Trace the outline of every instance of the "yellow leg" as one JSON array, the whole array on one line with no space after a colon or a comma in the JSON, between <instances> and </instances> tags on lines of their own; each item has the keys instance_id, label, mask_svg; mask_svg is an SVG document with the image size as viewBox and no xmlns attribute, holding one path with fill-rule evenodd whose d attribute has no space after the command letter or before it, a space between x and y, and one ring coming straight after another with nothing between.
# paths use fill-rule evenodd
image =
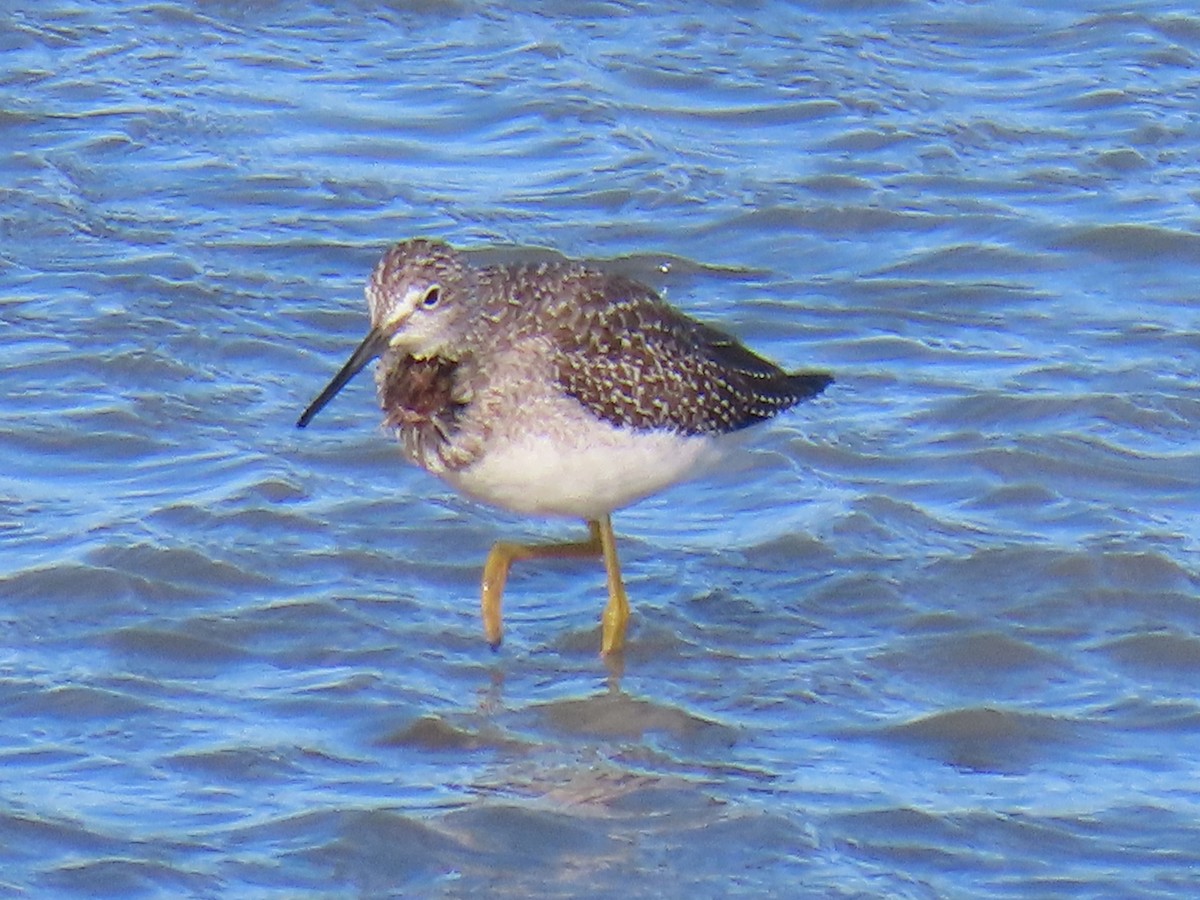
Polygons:
<instances>
[{"instance_id":1,"label":"yellow leg","mask_svg":"<svg viewBox=\"0 0 1200 900\"><path fill-rule=\"evenodd\" d=\"M606 570L609 599L602 616L602 640L601 653L604 657L619 652L623 649L630 610L629 604L622 580L610 515L605 515L600 521L589 523L594 534L598 534Z\"/></svg>"},{"instance_id":2,"label":"yellow leg","mask_svg":"<svg viewBox=\"0 0 1200 900\"><path fill-rule=\"evenodd\" d=\"M624 646L630 608L623 584L610 516L605 514L601 519L588 522L590 537L584 541L543 545L527 545L504 541L495 542L489 553L484 566L481 588L481 607L485 637L492 649L499 648L503 635L501 604L508 575L514 561L542 558L561 558L591 556L602 556L605 565L609 598L602 616L602 634L601 655L608 656L620 652Z\"/></svg>"},{"instance_id":3,"label":"yellow leg","mask_svg":"<svg viewBox=\"0 0 1200 900\"><path fill-rule=\"evenodd\" d=\"M481 606L485 637L493 649L499 648L502 638L502 622L501 605L503 593L510 569L514 561L541 558L560 558L594 556L607 555L601 525L596 522L589 522L590 538L584 541L543 545L527 545L504 541L497 541L490 550L484 567L481 588ZM608 526L609 542L611 546L611 527L606 516L604 522Z\"/></svg>"}]
</instances>

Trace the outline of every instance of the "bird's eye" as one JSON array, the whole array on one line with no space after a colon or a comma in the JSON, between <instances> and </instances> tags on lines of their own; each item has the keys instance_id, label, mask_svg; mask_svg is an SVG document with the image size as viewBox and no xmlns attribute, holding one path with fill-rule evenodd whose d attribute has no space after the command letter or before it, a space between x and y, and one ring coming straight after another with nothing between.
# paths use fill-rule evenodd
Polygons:
<instances>
[{"instance_id":1,"label":"bird's eye","mask_svg":"<svg viewBox=\"0 0 1200 900\"><path fill-rule=\"evenodd\" d=\"M440 285L434 284L427 289L421 301L421 306L426 309L432 309L436 307L441 299L441 290Z\"/></svg>"}]
</instances>

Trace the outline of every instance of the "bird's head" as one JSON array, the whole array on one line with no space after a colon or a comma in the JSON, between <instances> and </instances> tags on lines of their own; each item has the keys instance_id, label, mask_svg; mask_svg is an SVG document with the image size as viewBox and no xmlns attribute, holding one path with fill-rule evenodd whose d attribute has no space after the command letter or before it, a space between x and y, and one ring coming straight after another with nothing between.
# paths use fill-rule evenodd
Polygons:
<instances>
[{"instance_id":1,"label":"bird's head","mask_svg":"<svg viewBox=\"0 0 1200 900\"><path fill-rule=\"evenodd\" d=\"M385 253L373 271L365 291L371 319L371 329L343 367L297 421L302 428L372 359L390 350L421 359L440 357L452 360L457 358L472 321L471 300L475 292L474 272L453 248L443 242L424 239L413 239L396 244Z\"/></svg>"},{"instance_id":2,"label":"bird's head","mask_svg":"<svg viewBox=\"0 0 1200 900\"><path fill-rule=\"evenodd\" d=\"M365 290L371 317L371 335L380 344L379 351L393 349L420 359L438 356L450 359L456 358L471 321L470 300L474 293L474 273L455 250L443 242L415 238L398 244L387 251L376 266Z\"/></svg>"}]
</instances>

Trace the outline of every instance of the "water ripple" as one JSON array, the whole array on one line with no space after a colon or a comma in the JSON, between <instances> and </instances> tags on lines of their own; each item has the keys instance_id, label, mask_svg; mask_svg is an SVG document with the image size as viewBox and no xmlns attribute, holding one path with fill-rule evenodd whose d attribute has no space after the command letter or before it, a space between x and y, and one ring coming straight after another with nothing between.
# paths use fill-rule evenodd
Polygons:
<instances>
[{"instance_id":1,"label":"water ripple","mask_svg":"<svg viewBox=\"0 0 1200 900\"><path fill-rule=\"evenodd\" d=\"M1185 9L893 4L587 4L211 5L113 0L79 5L15 2L0 14L0 173L5 387L0 408L0 704L10 725L0 742L0 892L16 895L715 895L729 892L887 897L1195 894L1198 715L1200 328L1195 303L1198 18ZM492 540L574 537L580 526L485 511L408 466L379 428L368 378L349 387L313 428L298 434L294 418L364 334L363 280L386 243L414 233L445 236L483 262L583 257L642 280L788 366L829 368L838 380L822 399L754 434L725 468L617 515L634 621L623 670L596 660L604 572L590 561L518 566L506 597L506 645L487 650L478 626L478 570Z\"/></svg>"}]
</instances>

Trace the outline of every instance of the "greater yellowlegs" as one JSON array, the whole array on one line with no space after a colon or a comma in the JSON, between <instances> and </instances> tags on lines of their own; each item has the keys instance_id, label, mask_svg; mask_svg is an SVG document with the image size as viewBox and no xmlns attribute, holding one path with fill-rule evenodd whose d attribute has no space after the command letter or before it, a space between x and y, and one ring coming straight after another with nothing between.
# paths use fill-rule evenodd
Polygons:
<instances>
[{"instance_id":1,"label":"greater yellowlegs","mask_svg":"<svg viewBox=\"0 0 1200 900\"><path fill-rule=\"evenodd\" d=\"M510 566L517 559L599 555L605 563L609 598L602 617L602 654L622 649L629 615L610 518L611 513L682 479L720 452L722 437L770 417L820 393L833 379L823 371L788 372L756 355L727 334L689 318L636 281L573 262L534 265L473 267L459 252L439 240L413 239L392 246L375 267L365 291L372 327L350 359L296 422L301 429L369 360L382 357L375 376L387 426L394 428L407 458L469 496L519 513L578 517L588 521L588 540L543 546L498 541L487 555L480 598L486 639L495 648L502 638L501 601Z\"/></svg>"}]
</instances>

